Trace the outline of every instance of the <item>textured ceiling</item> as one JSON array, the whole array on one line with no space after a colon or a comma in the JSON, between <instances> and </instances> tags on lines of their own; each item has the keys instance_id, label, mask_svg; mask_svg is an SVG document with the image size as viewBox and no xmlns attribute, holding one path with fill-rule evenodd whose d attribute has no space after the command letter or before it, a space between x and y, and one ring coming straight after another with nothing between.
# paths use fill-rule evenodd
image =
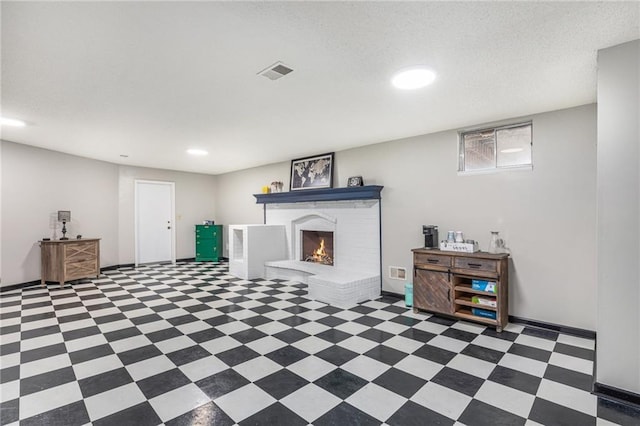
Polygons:
<instances>
[{"instance_id":1,"label":"textured ceiling","mask_svg":"<svg viewBox=\"0 0 640 426\"><path fill-rule=\"evenodd\" d=\"M27 121L26 128L2 127L2 139L117 163L216 174L304 156L595 102L597 50L639 38L639 2L141 2L1 2L2 115ZM434 85L414 92L396 91L388 81L399 68L421 64L431 66L439 75ZM256 74L278 60L295 70L282 79L272 81ZM207 157L191 157L184 152L192 146L209 150Z\"/></svg>"}]
</instances>

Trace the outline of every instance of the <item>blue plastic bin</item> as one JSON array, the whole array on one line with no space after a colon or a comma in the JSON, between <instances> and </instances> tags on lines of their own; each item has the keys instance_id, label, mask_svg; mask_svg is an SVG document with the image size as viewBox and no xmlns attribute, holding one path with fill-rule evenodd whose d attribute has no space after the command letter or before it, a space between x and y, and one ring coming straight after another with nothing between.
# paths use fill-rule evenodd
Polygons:
<instances>
[{"instance_id":1,"label":"blue plastic bin","mask_svg":"<svg viewBox=\"0 0 640 426\"><path fill-rule=\"evenodd\" d=\"M405 285L405 304L408 308L413 306L413 284L409 282L408 281Z\"/></svg>"}]
</instances>

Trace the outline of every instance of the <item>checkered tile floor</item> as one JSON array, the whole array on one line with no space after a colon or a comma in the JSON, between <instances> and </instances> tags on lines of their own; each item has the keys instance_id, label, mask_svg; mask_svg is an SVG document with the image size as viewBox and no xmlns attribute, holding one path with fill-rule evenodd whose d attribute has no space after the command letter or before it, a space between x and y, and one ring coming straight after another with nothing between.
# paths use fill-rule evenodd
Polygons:
<instances>
[{"instance_id":1,"label":"checkered tile floor","mask_svg":"<svg viewBox=\"0 0 640 426\"><path fill-rule=\"evenodd\" d=\"M225 263L183 263L109 271L96 280L83 280L60 288L57 283L1 293L1 423L27 425L185 425L189 424L232 425L420 425L441 424L494 425L545 424L552 425L639 424L638 414L591 396L594 341L512 324L502 334L482 326L414 313L395 298L385 298L342 309L307 299L306 286L295 282L244 280L231 277Z\"/></svg>"}]
</instances>

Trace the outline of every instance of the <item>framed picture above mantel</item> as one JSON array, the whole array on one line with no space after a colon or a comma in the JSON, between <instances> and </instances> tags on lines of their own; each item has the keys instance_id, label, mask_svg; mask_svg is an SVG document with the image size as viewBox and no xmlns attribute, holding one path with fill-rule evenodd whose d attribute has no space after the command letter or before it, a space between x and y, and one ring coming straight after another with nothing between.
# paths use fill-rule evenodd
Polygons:
<instances>
[{"instance_id":1,"label":"framed picture above mantel","mask_svg":"<svg viewBox=\"0 0 640 426\"><path fill-rule=\"evenodd\" d=\"M333 174L334 152L292 160L291 165L290 191L294 191L314 189L329 188L333 188Z\"/></svg>"}]
</instances>

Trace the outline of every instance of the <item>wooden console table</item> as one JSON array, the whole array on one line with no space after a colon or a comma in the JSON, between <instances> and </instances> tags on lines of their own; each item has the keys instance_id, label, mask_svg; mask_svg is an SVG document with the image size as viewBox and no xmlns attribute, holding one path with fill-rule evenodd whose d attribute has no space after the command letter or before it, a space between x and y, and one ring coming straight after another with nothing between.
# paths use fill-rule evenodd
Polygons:
<instances>
[{"instance_id":1,"label":"wooden console table","mask_svg":"<svg viewBox=\"0 0 640 426\"><path fill-rule=\"evenodd\" d=\"M99 238L91 238L87 239L76 239L62 240L40 241L41 251L41 283L44 287L46 281L52 281L59 282L61 286L67 281L83 278L89 278L98 277L100 273L100 255Z\"/></svg>"}]
</instances>

